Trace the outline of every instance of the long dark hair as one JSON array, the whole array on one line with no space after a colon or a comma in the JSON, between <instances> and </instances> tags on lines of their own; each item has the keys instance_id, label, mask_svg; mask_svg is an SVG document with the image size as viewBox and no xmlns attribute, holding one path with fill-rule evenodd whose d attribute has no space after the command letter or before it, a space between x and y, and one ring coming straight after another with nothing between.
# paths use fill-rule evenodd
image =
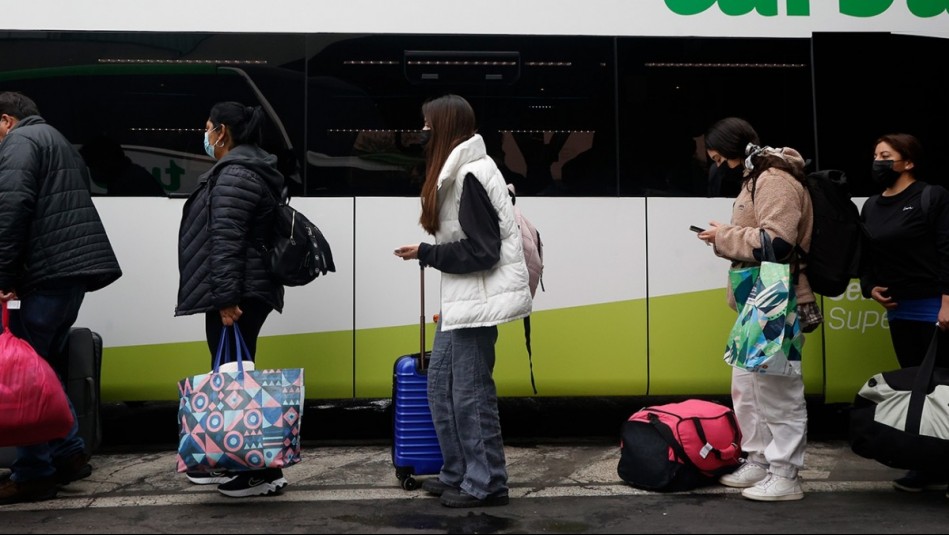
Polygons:
<instances>
[{"instance_id":1,"label":"long dark hair","mask_svg":"<svg viewBox=\"0 0 949 535\"><path fill-rule=\"evenodd\" d=\"M431 127L431 138L426 147L426 163L425 180L421 192L422 209L419 221L422 227L433 236L440 227L437 200L437 181L445 162L453 149L476 133L476 118L472 107L463 97L449 94L426 102L422 106L422 115Z\"/></svg>"},{"instance_id":2,"label":"long dark hair","mask_svg":"<svg viewBox=\"0 0 949 535\"><path fill-rule=\"evenodd\" d=\"M746 155L745 150L748 144L760 145L759 136L750 123L744 119L736 117L727 117L716 122L709 128L705 136L705 145L707 150L714 150L726 159L744 159Z\"/></svg>"},{"instance_id":3,"label":"long dark hair","mask_svg":"<svg viewBox=\"0 0 949 535\"><path fill-rule=\"evenodd\" d=\"M260 145L262 138L263 112L260 106L245 106L239 102L229 101L216 103L211 109L209 117L210 122L216 127L222 124L226 126L234 146L246 144Z\"/></svg>"}]
</instances>

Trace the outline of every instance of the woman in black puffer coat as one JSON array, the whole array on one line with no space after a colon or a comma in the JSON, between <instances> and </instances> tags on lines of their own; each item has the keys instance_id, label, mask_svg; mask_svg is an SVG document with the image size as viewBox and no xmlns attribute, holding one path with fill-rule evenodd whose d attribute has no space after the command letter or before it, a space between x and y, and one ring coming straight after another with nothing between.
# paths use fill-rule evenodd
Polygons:
<instances>
[{"instance_id":1,"label":"woman in black puffer coat","mask_svg":"<svg viewBox=\"0 0 949 535\"><path fill-rule=\"evenodd\" d=\"M237 102L222 102L213 106L206 127L204 142L206 152L218 162L200 178L198 187L185 203L179 234L179 265L180 281L175 316L205 313L207 342L212 356L216 353L223 327L237 323L253 359L256 353L257 338L267 316L274 310L281 312L283 307L284 287L272 279L264 262L263 245L272 241L275 210L285 180L277 168L277 157L259 148L263 112L260 107L247 107ZM188 473L189 480L199 484L219 483L219 492L234 497L274 494L288 484L279 468L236 473Z\"/></svg>"}]
</instances>

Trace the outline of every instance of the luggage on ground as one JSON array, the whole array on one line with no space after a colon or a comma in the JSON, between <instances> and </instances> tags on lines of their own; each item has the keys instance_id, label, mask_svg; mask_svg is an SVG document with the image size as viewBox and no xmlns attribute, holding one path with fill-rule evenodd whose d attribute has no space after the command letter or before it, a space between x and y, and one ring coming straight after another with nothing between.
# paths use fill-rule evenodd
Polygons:
<instances>
[{"instance_id":1,"label":"luggage on ground","mask_svg":"<svg viewBox=\"0 0 949 535\"><path fill-rule=\"evenodd\" d=\"M73 327L70 332L68 342L65 381L66 392L73 404L79 424L79 436L84 440L87 453L92 454L102 442L102 429L100 417L101 403L100 399L102 354L103 349L101 336L87 327Z\"/></svg>"},{"instance_id":2,"label":"luggage on ground","mask_svg":"<svg viewBox=\"0 0 949 535\"><path fill-rule=\"evenodd\" d=\"M420 264L421 304L420 327L420 353L400 356L394 363L392 404L393 408L393 434L392 459L396 472L396 476L405 490L415 490L421 485L413 476L439 473L443 463L443 459L433 422L427 394L427 366L430 353L425 351L425 331L424 266Z\"/></svg>"},{"instance_id":3,"label":"luggage on ground","mask_svg":"<svg viewBox=\"0 0 949 535\"><path fill-rule=\"evenodd\" d=\"M937 329L922 365L876 374L865 383L856 396L850 412L850 448L860 456L875 460L890 467L940 473L949 472L949 369L935 366L938 339L940 331Z\"/></svg>"},{"instance_id":4,"label":"luggage on ground","mask_svg":"<svg viewBox=\"0 0 949 535\"><path fill-rule=\"evenodd\" d=\"M741 433L733 410L721 404L697 399L692 399L681 402L648 407L635 412L621 427L621 455L617 468L618 476L631 486L652 491L684 491L714 482L716 478L737 468L741 454Z\"/></svg>"}]
</instances>

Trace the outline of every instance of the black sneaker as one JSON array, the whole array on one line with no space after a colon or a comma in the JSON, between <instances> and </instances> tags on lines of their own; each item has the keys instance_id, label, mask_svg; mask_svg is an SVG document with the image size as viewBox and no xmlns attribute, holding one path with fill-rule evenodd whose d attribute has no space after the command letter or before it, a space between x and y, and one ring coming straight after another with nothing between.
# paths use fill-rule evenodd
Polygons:
<instances>
[{"instance_id":1,"label":"black sneaker","mask_svg":"<svg viewBox=\"0 0 949 535\"><path fill-rule=\"evenodd\" d=\"M421 486L422 490L430 494L437 496L441 496L448 490L456 489L458 488L442 482L436 477L424 481Z\"/></svg>"},{"instance_id":2,"label":"black sneaker","mask_svg":"<svg viewBox=\"0 0 949 535\"><path fill-rule=\"evenodd\" d=\"M189 471L185 473L187 477L192 483L199 485L222 484L229 482L235 478L237 474L225 471L213 471L207 472Z\"/></svg>"},{"instance_id":3,"label":"black sneaker","mask_svg":"<svg viewBox=\"0 0 949 535\"><path fill-rule=\"evenodd\" d=\"M934 475L930 473L921 472L914 470L910 470L904 477L894 480L892 483L896 489L908 492L937 491L947 487L947 478Z\"/></svg>"},{"instance_id":4,"label":"black sneaker","mask_svg":"<svg viewBox=\"0 0 949 535\"><path fill-rule=\"evenodd\" d=\"M459 489L448 489L441 496L441 504L447 507L460 508L498 506L508 505L509 501L509 495L507 490L502 490L487 496L483 499L479 499Z\"/></svg>"},{"instance_id":5,"label":"black sneaker","mask_svg":"<svg viewBox=\"0 0 949 535\"><path fill-rule=\"evenodd\" d=\"M226 496L233 497L265 496L278 493L289 484L283 476L281 469L266 469L240 473L230 481L218 486L218 491Z\"/></svg>"}]
</instances>

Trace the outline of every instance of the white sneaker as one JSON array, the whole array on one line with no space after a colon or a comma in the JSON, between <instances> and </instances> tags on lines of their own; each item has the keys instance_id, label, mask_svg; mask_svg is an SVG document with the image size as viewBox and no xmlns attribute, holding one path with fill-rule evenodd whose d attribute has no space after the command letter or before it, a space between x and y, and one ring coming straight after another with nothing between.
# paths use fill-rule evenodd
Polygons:
<instances>
[{"instance_id":1,"label":"white sneaker","mask_svg":"<svg viewBox=\"0 0 949 535\"><path fill-rule=\"evenodd\" d=\"M798 478L787 478L773 474L769 474L767 478L753 486L742 491L742 496L748 499L758 501L790 501L803 499L804 495L801 485Z\"/></svg>"},{"instance_id":2,"label":"white sneaker","mask_svg":"<svg viewBox=\"0 0 949 535\"><path fill-rule=\"evenodd\" d=\"M753 486L767 477L768 471L762 466L756 463L748 461L744 461L737 470L729 474L724 475L719 478L719 482L726 486L737 488L747 488Z\"/></svg>"}]
</instances>

